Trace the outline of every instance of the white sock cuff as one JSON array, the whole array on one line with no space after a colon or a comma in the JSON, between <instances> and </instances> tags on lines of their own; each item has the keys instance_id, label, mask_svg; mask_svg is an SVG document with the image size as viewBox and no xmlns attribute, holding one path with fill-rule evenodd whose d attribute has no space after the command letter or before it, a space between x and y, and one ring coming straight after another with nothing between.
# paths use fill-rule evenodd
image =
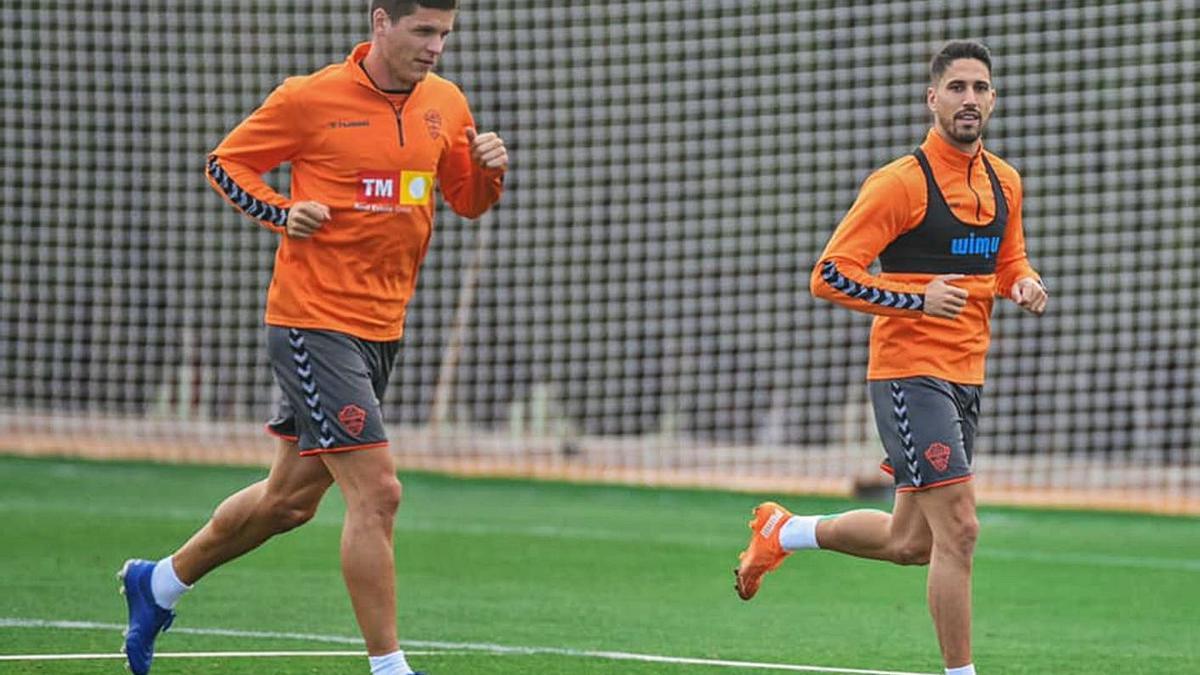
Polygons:
<instances>
[{"instance_id":1,"label":"white sock cuff","mask_svg":"<svg viewBox=\"0 0 1200 675\"><path fill-rule=\"evenodd\" d=\"M969 664L964 666L953 668L949 668L945 669L946 675L976 675L976 671L973 664Z\"/></svg>"},{"instance_id":2,"label":"white sock cuff","mask_svg":"<svg viewBox=\"0 0 1200 675\"><path fill-rule=\"evenodd\" d=\"M807 516L793 516L780 528L779 540L783 549L789 551L819 548L816 536L816 526L822 516L811 515Z\"/></svg>"},{"instance_id":3,"label":"white sock cuff","mask_svg":"<svg viewBox=\"0 0 1200 675\"><path fill-rule=\"evenodd\" d=\"M371 675L409 675L413 672L409 666L401 649L385 655L377 656L368 656L371 670Z\"/></svg>"},{"instance_id":4,"label":"white sock cuff","mask_svg":"<svg viewBox=\"0 0 1200 675\"><path fill-rule=\"evenodd\" d=\"M152 572L151 579L151 589L156 603L165 609L173 609L181 596L193 587L180 582L173 566L172 558L168 557L157 562Z\"/></svg>"}]
</instances>

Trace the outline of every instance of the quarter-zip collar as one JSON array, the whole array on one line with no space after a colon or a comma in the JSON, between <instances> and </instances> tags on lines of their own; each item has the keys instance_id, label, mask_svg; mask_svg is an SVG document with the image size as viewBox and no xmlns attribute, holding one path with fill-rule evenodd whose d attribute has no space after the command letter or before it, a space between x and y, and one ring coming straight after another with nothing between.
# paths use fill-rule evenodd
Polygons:
<instances>
[{"instance_id":1,"label":"quarter-zip collar","mask_svg":"<svg viewBox=\"0 0 1200 675\"><path fill-rule=\"evenodd\" d=\"M985 212L995 209L988 199L986 204L983 192L990 192L990 183L986 169L983 164L983 146L982 141L974 154L964 153L946 141L936 129L931 128L921 148L928 158L935 175L942 176L938 181L944 193L950 192L950 185L943 181L952 181L962 180L968 189L971 202L969 207L974 216L973 223L983 222L988 217Z\"/></svg>"},{"instance_id":2,"label":"quarter-zip collar","mask_svg":"<svg viewBox=\"0 0 1200 675\"><path fill-rule=\"evenodd\" d=\"M974 154L963 153L944 139L935 129L931 128L921 148L934 164L940 164L947 168L963 173L969 171L984 171L980 159L983 152L983 146L982 141Z\"/></svg>"},{"instance_id":3,"label":"quarter-zip collar","mask_svg":"<svg viewBox=\"0 0 1200 675\"><path fill-rule=\"evenodd\" d=\"M350 73L350 77L357 83L368 88L382 100L386 102L391 106L392 102L387 93L379 88L371 79L362 66L362 62L371 49L371 42L364 42L356 45L348 57L343 68ZM393 108L398 136L398 141L401 147L406 145L402 110L412 100L419 88L420 82L416 82L408 93L403 105L399 108Z\"/></svg>"},{"instance_id":4,"label":"quarter-zip collar","mask_svg":"<svg viewBox=\"0 0 1200 675\"><path fill-rule=\"evenodd\" d=\"M370 78L362 66L362 62L371 49L371 42L364 42L356 45L345 61L344 68L355 82L381 94L385 93ZM410 98L416 93L420 86L420 82L416 82L408 93Z\"/></svg>"}]
</instances>

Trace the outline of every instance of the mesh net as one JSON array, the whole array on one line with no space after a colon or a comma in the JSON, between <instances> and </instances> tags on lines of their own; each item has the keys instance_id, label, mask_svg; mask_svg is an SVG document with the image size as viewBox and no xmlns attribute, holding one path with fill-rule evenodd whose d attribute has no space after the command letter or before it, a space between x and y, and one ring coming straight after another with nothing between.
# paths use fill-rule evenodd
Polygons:
<instances>
[{"instance_id":1,"label":"mesh net","mask_svg":"<svg viewBox=\"0 0 1200 675\"><path fill-rule=\"evenodd\" d=\"M842 491L878 481L879 451L864 384L869 319L810 299L806 277L868 172L915 147L929 125L923 102L928 57L946 38L975 37L992 46L1000 98L987 143L1025 176L1025 229L1032 259L1053 290L1051 313L1039 320L998 304L977 456L980 491L987 497L1196 510L1200 496L1200 312L1198 265L1197 13L1189 2L1073 3L1063 10L1020 0L984 2L967 15L934 2L823 3L715 2L499 2L466 5L439 71L464 86L481 127L504 135L514 160L501 206L478 222L463 222L443 207L385 407L395 451L405 467L777 489ZM51 8L19 0L0 7L2 115L0 218L0 424L4 450L204 461L264 461L273 449L260 427L278 397L266 363L261 320L275 237L229 210L204 182L204 155L282 79L340 61L366 34L366 8L331 2L103 2ZM286 187L286 167L271 180Z\"/></svg>"}]
</instances>

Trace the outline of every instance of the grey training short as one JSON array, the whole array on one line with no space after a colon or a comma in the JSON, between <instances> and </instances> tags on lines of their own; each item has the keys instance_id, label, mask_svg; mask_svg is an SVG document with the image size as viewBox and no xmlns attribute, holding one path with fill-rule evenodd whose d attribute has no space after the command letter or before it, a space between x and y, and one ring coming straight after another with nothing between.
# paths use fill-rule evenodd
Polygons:
<instances>
[{"instance_id":1,"label":"grey training short","mask_svg":"<svg viewBox=\"0 0 1200 675\"><path fill-rule=\"evenodd\" d=\"M915 491L970 480L982 387L952 383L938 378L922 376L898 379L869 381L869 390L877 426L887 455L882 466L883 470L893 475L897 491Z\"/></svg>"},{"instance_id":2,"label":"grey training short","mask_svg":"<svg viewBox=\"0 0 1200 675\"><path fill-rule=\"evenodd\" d=\"M300 456L384 446L388 444L383 423L380 400L387 385L400 341L372 342L334 331L288 328L268 325L267 340L269 358L276 381L284 393L275 417L268 422L267 430L274 435L299 444Z\"/></svg>"}]
</instances>

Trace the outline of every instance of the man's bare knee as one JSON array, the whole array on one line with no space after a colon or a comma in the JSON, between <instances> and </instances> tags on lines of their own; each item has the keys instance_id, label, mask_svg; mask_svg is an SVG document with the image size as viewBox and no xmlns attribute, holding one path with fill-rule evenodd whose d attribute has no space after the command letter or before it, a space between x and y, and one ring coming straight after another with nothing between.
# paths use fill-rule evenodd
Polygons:
<instances>
[{"instance_id":1,"label":"man's bare knee","mask_svg":"<svg viewBox=\"0 0 1200 675\"><path fill-rule=\"evenodd\" d=\"M969 565L973 557L979 534L980 527L978 519L973 510L960 510L958 515L950 521L944 531L944 536L941 541L936 542L936 546L941 550Z\"/></svg>"},{"instance_id":2,"label":"man's bare knee","mask_svg":"<svg viewBox=\"0 0 1200 675\"><path fill-rule=\"evenodd\" d=\"M973 556L979 533L980 526L977 518L973 513L969 517L961 519L954 524L953 539L957 547L958 554L968 559Z\"/></svg>"},{"instance_id":3,"label":"man's bare knee","mask_svg":"<svg viewBox=\"0 0 1200 675\"><path fill-rule=\"evenodd\" d=\"M259 506L260 515L266 519L271 530L276 533L286 532L301 526L310 521L316 514L320 503L329 484L324 481L292 487L280 487L266 494Z\"/></svg>"},{"instance_id":4,"label":"man's bare knee","mask_svg":"<svg viewBox=\"0 0 1200 675\"><path fill-rule=\"evenodd\" d=\"M397 512L402 498L402 486L399 480L393 475L388 475L364 485L360 484L357 494L347 496L347 507L362 516L381 519L390 524Z\"/></svg>"},{"instance_id":5,"label":"man's bare knee","mask_svg":"<svg viewBox=\"0 0 1200 675\"><path fill-rule=\"evenodd\" d=\"M316 514L319 501L294 498L271 499L264 510L272 530L278 533L286 532L301 526L310 521Z\"/></svg>"},{"instance_id":6,"label":"man's bare knee","mask_svg":"<svg viewBox=\"0 0 1200 675\"><path fill-rule=\"evenodd\" d=\"M403 490L401 482L392 474L382 481L377 489L377 493L374 497L377 509L380 513L385 514L391 517L397 513L402 499Z\"/></svg>"},{"instance_id":7,"label":"man's bare knee","mask_svg":"<svg viewBox=\"0 0 1200 675\"><path fill-rule=\"evenodd\" d=\"M930 560L931 548L929 543L905 543L893 550L892 561L899 565L915 565L920 566L927 565Z\"/></svg>"}]
</instances>

